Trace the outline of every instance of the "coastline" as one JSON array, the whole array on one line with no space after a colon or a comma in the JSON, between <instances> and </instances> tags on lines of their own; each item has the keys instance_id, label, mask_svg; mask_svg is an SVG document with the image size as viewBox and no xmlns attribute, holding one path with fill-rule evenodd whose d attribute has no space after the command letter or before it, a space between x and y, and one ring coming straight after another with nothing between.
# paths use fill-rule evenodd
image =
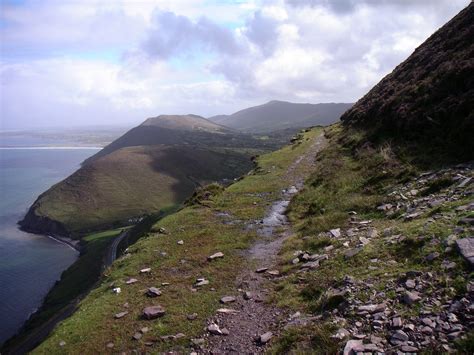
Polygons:
<instances>
[{"instance_id":1,"label":"coastline","mask_svg":"<svg viewBox=\"0 0 474 355\"><path fill-rule=\"evenodd\" d=\"M78 240L74 240L69 238L63 237L57 237L57 236L38 234L44 236L53 240L61 244L63 244L80 253L81 251L80 245L80 241Z\"/></svg>"}]
</instances>

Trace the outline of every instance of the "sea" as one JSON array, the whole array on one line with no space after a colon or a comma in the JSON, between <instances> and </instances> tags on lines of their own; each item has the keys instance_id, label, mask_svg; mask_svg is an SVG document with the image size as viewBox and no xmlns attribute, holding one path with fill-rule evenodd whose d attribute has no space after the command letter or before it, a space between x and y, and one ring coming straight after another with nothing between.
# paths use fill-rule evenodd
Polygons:
<instances>
[{"instance_id":1,"label":"sea","mask_svg":"<svg viewBox=\"0 0 474 355\"><path fill-rule=\"evenodd\" d=\"M46 236L35 235L23 232L18 229L17 223L25 214L28 208L40 194L75 171L85 159L97 152L101 148L72 146L67 146L67 142L50 141L33 137L10 137L1 136L0 141L0 345L17 332L30 315L40 307L45 296L61 275L78 257L78 252L71 247Z\"/></svg>"}]
</instances>

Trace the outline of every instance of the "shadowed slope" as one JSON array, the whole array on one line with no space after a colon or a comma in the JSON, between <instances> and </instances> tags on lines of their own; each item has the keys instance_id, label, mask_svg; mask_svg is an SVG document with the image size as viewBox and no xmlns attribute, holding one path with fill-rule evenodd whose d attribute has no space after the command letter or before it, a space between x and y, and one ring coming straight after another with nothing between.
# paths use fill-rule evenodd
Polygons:
<instances>
[{"instance_id":1,"label":"shadowed slope","mask_svg":"<svg viewBox=\"0 0 474 355\"><path fill-rule=\"evenodd\" d=\"M310 104L293 103L281 101L271 101L265 104L241 110L231 115L222 115L211 117L210 120L229 127L249 132L259 132L259 133L276 131L290 128L295 129L319 125L328 125L337 122L342 113L351 107L353 104L341 103L332 103Z\"/></svg>"},{"instance_id":2,"label":"shadowed slope","mask_svg":"<svg viewBox=\"0 0 474 355\"><path fill-rule=\"evenodd\" d=\"M461 158L473 159L474 146L474 66L474 3L471 4L419 46L411 56L388 75L340 118L347 125L367 128L374 138L389 136L393 139L404 139L422 145L430 150L436 148L444 153L448 152Z\"/></svg>"}]
</instances>

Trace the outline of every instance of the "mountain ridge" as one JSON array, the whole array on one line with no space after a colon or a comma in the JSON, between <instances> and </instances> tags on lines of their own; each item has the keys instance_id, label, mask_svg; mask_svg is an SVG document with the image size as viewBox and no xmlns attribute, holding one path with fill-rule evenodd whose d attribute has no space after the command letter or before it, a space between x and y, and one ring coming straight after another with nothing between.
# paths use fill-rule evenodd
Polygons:
<instances>
[{"instance_id":1,"label":"mountain ridge","mask_svg":"<svg viewBox=\"0 0 474 355\"><path fill-rule=\"evenodd\" d=\"M319 125L323 126L337 122L341 114L351 107L353 104L343 103L321 103L317 104L303 103L294 103L276 100L272 100L262 105L247 108L236 112L230 115L220 115L209 117L210 120L223 125L246 132L266 133L290 128L295 129Z\"/></svg>"}]
</instances>

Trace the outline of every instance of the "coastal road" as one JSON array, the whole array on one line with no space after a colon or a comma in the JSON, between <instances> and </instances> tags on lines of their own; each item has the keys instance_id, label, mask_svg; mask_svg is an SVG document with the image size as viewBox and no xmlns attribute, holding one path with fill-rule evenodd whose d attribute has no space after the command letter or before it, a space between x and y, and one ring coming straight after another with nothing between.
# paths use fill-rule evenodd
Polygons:
<instances>
[{"instance_id":1,"label":"coastal road","mask_svg":"<svg viewBox=\"0 0 474 355\"><path fill-rule=\"evenodd\" d=\"M124 230L119 236L115 238L109 247L107 251L107 252L104 263L104 268L108 267L116 260L117 256L117 250L118 246L123 239L127 236L128 232L128 231Z\"/></svg>"},{"instance_id":2,"label":"coastal road","mask_svg":"<svg viewBox=\"0 0 474 355\"><path fill-rule=\"evenodd\" d=\"M72 315L75 311L80 300L87 295L90 290L88 290L81 294L60 310L51 318L39 327L30 332L21 342L10 348L6 354L26 354L42 342L48 336L58 323ZM119 244L127 235L127 231L123 231L120 235L115 238L108 248L104 261L104 268L109 267L114 262L117 257L117 249Z\"/></svg>"}]
</instances>

